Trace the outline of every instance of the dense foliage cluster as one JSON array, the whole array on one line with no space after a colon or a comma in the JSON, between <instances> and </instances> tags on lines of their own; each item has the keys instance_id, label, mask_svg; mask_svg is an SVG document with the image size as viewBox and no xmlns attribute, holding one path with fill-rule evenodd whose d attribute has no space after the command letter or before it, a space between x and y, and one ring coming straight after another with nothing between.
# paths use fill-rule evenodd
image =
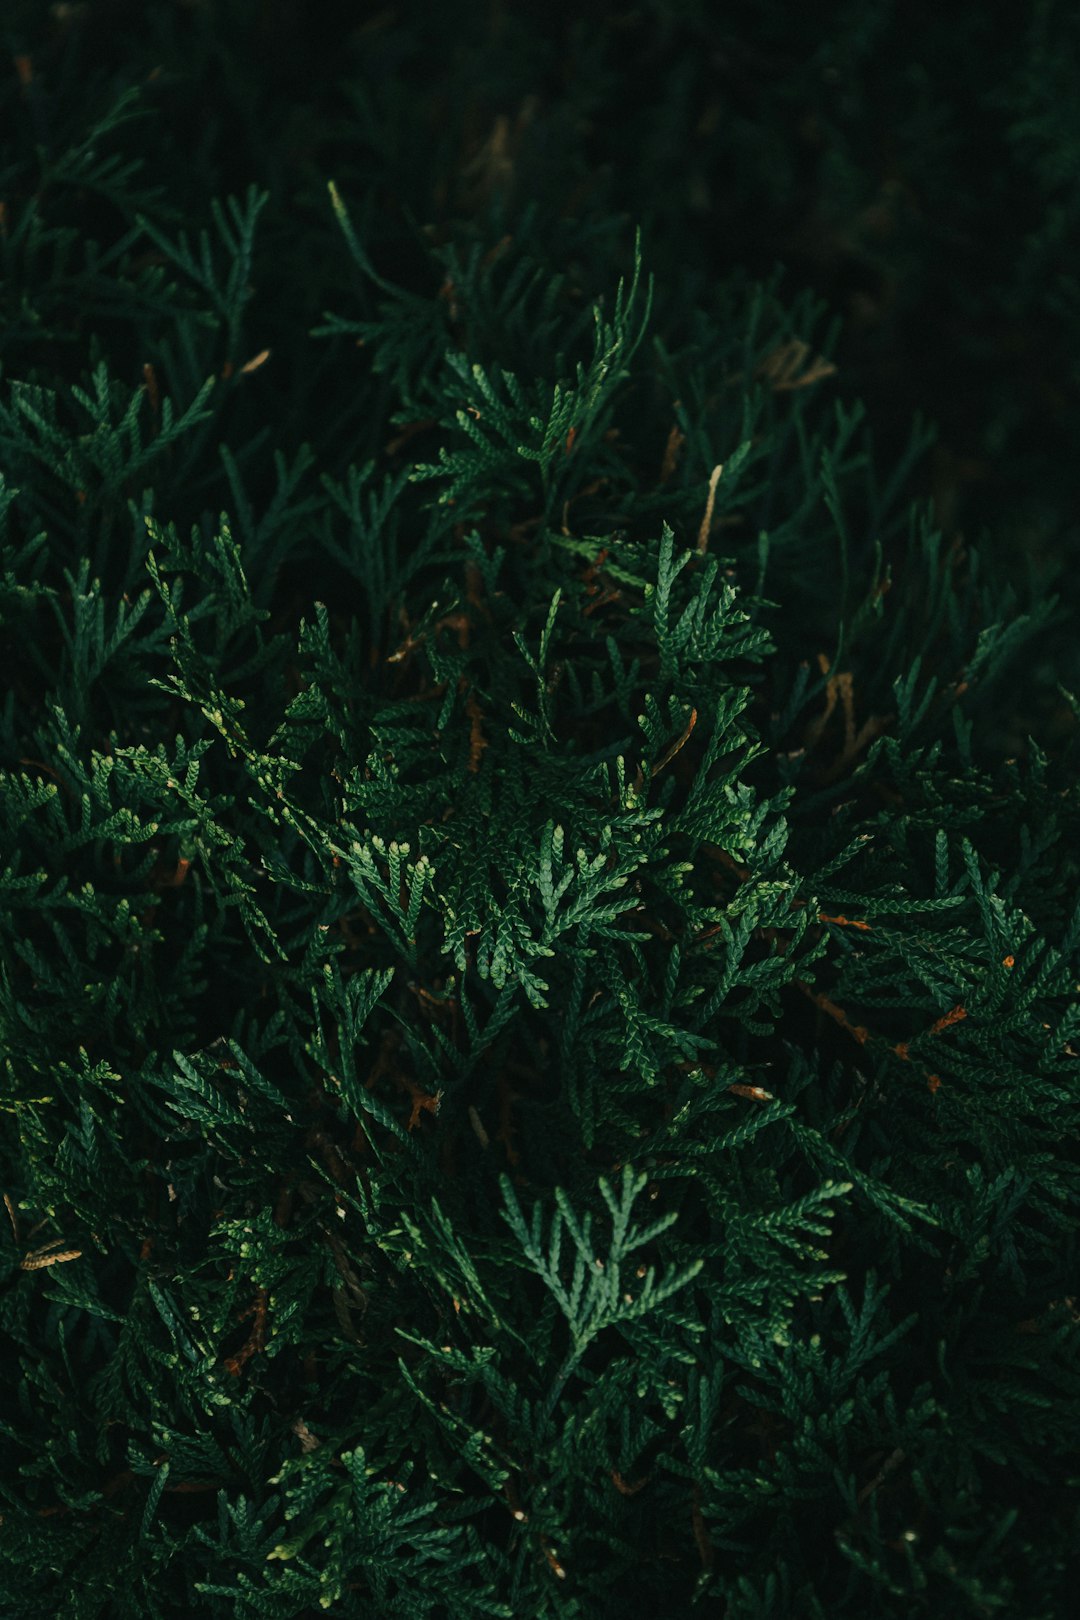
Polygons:
<instances>
[{"instance_id":1,"label":"dense foliage cluster","mask_svg":"<svg viewBox=\"0 0 1080 1620\"><path fill-rule=\"evenodd\" d=\"M1054 268L1077 236L1080 129L1054 84L1076 30L1048 3L978 89L942 17L925 67L888 65L894 7L835 5L825 42L788 7L579 4L566 24L538 5L388 9L324 24L283 3L12 4L0 158L0 1225L0 1610L27 1619L443 1620L715 1615L727 1620L1064 1619L1077 1563L1080 906L1068 490L1053 433L1040 437L991 376L1003 336L1075 324L1076 282ZM928 342L904 372L905 324L939 301L933 187L958 184L956 313L937 312L984 394L973 457L1016 451L977 544L954 521L969 496L929 461L947 389ZM997 338L965 300L964 266L1001 194L1030 180L1023 253L982 292ZM868 203L862 125L871 105L894 131L890 202ZM991 129L1015 165L969 189L961 120ZM1067 412L1080 371L1064 337L1035 422ZM932 395L913 425L897 378ZM925 234L898 222L923 197Z\"/></svg>"}]
</instances>

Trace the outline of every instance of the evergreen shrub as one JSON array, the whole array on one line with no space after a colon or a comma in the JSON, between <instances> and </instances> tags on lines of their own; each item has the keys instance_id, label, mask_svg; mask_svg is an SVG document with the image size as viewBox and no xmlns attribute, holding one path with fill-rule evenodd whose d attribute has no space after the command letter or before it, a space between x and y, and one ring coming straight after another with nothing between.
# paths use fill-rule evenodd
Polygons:
<instances>
[{"instance_id":1,"label":"evergreen shrub","mask_svg":"<svg viewBox=\"0 0 1080 1620\"><path fill-rule=\"evenodd\" d=\"M510 199L475 157L452 209L424 219L423 136L367 121L380 75L410 71L408 28L365 23L374 63L352 98L367 148L314 180L315 104L286 96L287 7L218 7L99 8L116 25L96 66L85 7L26 8L4 109L0 363L0 1058L0 1336L0 1611L19 1620L187 1618L383 1620L714 1615L736 1620L1065 1615L1077 1570L1080 925L1075 734L1005 752L1029 660L1061 620L1054 601L993 569L909 490L934 433L918 418L903 453L883 467L834 361L839 325L819 299L734 271L688 307L624 219ZM188 104L236 65L232 119L262 151L261 182L219 187L235 156L227 117L197 135Z\"/></svg>"}]
</instances>

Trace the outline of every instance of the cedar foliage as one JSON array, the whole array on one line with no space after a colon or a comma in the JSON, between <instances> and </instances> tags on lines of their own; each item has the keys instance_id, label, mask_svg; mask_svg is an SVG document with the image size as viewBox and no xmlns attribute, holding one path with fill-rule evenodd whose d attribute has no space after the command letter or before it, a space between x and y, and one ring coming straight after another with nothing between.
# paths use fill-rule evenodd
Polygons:
<instances>
[{"instance_id":1,"label":"cedar foliage","mask_svg":"<svg viewBox=\"0 0 1080 1620\"><path fill-rule=\"evenodd\" d=\"M403 6L343 25L337 54L287 5L12 6L4 107L0 388L0 810L4 859L0 906L0 1177L7 1213L0 1254L0 1602L27 1620L187 1615L388 1620L722 1614L726 1620L1007 1614L1061 1620L1076 1571L1078 1056L1075 700L1036 664L1062 645L1064 614L1039 576L1005 568L1000 535L973 546L915 489L935 434L922 417L882 456L837 359L843 323L824 299L752 264L784 202L782 117L720 211L745 224L750 264L710 277L708 234L692 230L695 163L671 168L710 7L581 8L577 32L528 8L467 21ZM1028 53L993 91L1018 151L1050 128L1036 73L1055 14L1041 6ZM857 65L889 34L890 7L837 8L833 48ZM659 56L655 109L640 124L613 115L641 64L643 16ZM774 13L728 23L727 62L769 64ZM753 153L734 89L711 128ZM575 146L585 127L623 153L619 177Z\"/></svg>"}]
</instances>

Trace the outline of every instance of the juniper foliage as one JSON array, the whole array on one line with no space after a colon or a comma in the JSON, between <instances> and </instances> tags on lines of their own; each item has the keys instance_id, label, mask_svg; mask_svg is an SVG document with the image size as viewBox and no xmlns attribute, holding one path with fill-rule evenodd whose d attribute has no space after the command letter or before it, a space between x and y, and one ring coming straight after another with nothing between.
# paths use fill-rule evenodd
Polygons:
<instances>
[{"instance_id":1,"label":"juniper foliage","mask_svg":"<svg viewBox=\"0 0 1080 1620\"><path fill-rule=\"evenodd\" d=\"M187 90L237 56L236 17L157 7L151 43L177 47L158 78L120 30L112 73L78 81L86 29L65 15L7 86L0 408L0 636L3 642L0 1176L8 1214L0 1268L0 1592L6 1612L83 1620L178 1615L387 1620L721 1612L726 1619L1010 1614L1061 1620L1076 1567L1078 976L1075 745L1002 753L1000 714L1058 610L942 527L909 485L934 436L921 419L891 465L874 456L864 407L838 393L838 323L817 298L734 273L686 308L612 216L569 217L484 186L438 226L391 241L383 184L414 192L370 82L352 80L350 117L386 167L301 177L279 97L263 183L216 187L229 145L212 127L185 172L185 142L154 101L164 77ZM411 36L372 28L384 62Z\"/></svg>"}]
</instances>

